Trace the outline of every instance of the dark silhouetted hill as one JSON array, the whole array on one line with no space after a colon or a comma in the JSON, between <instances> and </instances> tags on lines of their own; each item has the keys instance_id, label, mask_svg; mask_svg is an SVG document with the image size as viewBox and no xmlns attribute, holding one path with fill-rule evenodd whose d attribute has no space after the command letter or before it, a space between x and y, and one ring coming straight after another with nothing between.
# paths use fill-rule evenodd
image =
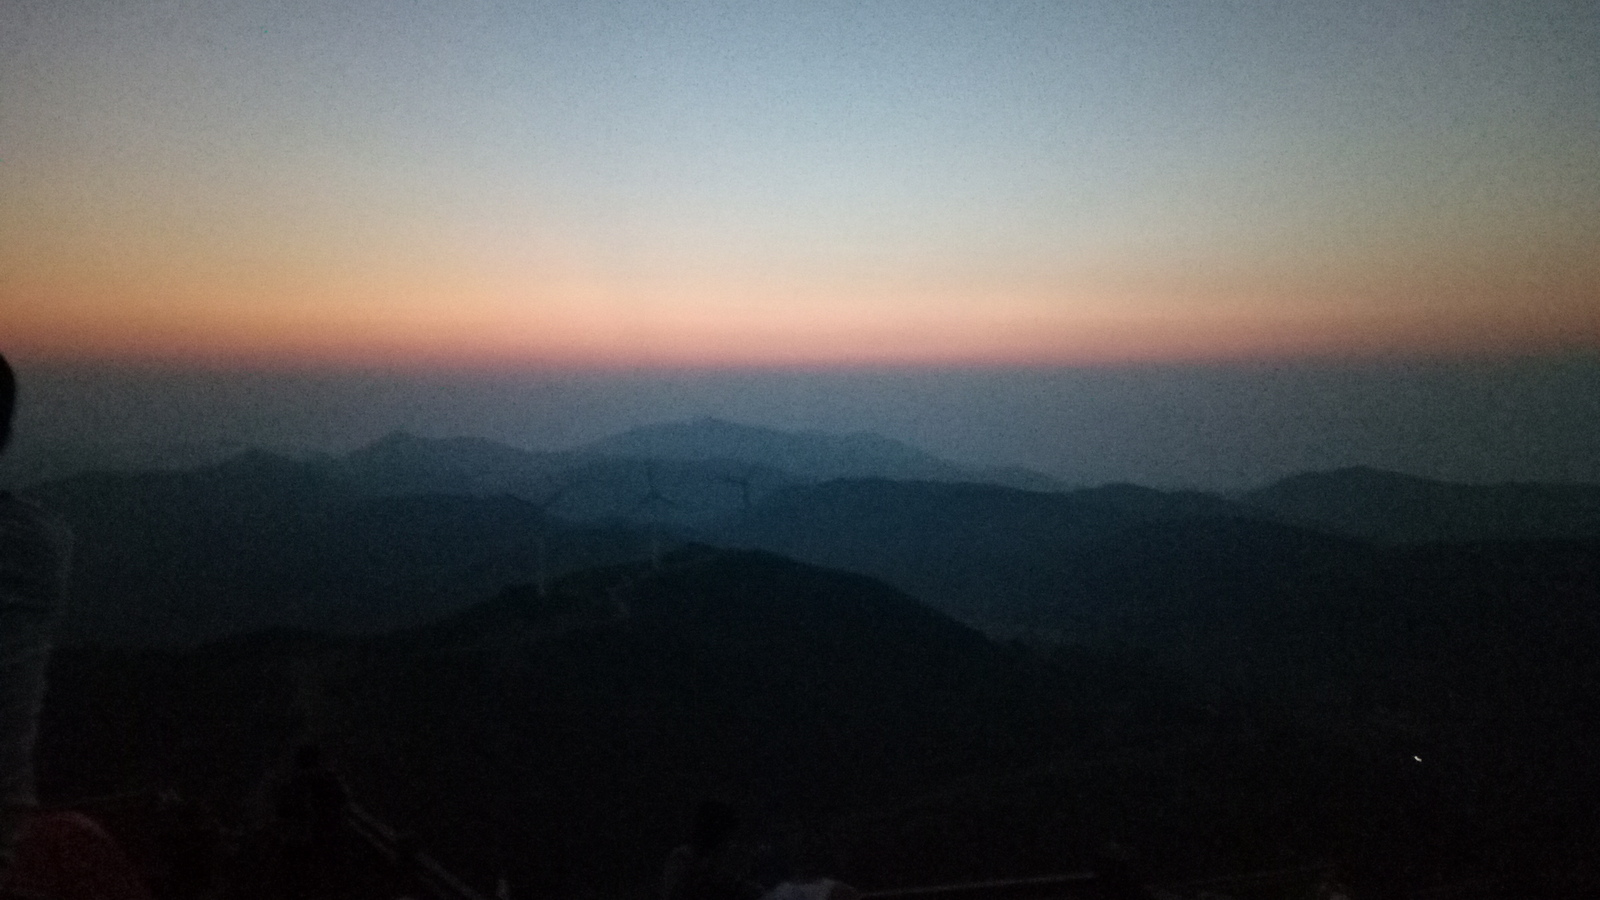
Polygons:
<instances>
[{"instance_id":1,"label":"dark silhouetted hill","mask_svg":"<svg viewBox=\"0 0 1600 900\"><path fill-rule=\"evenodd\" d=\"M565 525L512 497L438 494L372 496L325 467L252 451L215 466L184 472L87 475L37 486L29 494L72 524L76 535L72 592L63 639L182 645L275 626L358 632L380 631L426 621L493 595L506 584L536 579L540 564L538 542L544 536L547 568L555 572L641 555L645 538L634 532Z\"/></svg>"},{"instance_id":2,"label":"dark silhouetted hill","mask_svg":"<svg viewBox=\"0 0 1600 900\"><path fill-rule=\"evenodd\" d=\"M1580 826L1600 798L1592 757L1600 727L1600 541L1582 536L1585 489L1470 488L1365 471L1285 481L1320 518L1207 495L1118 485L1052 494L968 482L841 480L812 484L739 461L537 456L478 442L434 442L396 436L342 460L296 461L254 452L197 471L83 476L36 486L34 497L74 522L79 542L67 644L56 663L41 761L56 797L175 785L243 821L295 740L321 738L371 806L483 879L517 859L534 893L636 894L648 889L689 808L707 793L737 797L807 866L876 887L1052 872L1082 864L1100 840L1125 837L1159 859L1170 877L1334 859L1381 886L1434 887L1456 878L1584 877L1593 831ZM641 529L572 525L555 500L618 522L726 517L707 533L741 551L695 546L647 566ZM548 592L534 588L542 542L560 578ZM946 617L1023 639L1003 644ZM1523 540L1552 530L1579 538Z\"/></svg>"},{"instance_id":3,"label":"dark silhouetted hill","mask_svg":"<svg viewBox=\"0 0 1600 900\"><path fill-rule=\"evenodd\" d=\"M694 803L707 794L734 797L803 872L829 872L870 888L1073 870L1108 837L1135 843L1161 879L1330 860L1375 891L1580 875L1590 845L1580 823L1600 796L1589 759L1600 732L1596 547L1582 543L1379 548L1243 521L1203 530L1193 519L1132 524L1118 550L1103 545L1086 577L1125 582L1131 568L1151 573L1126 591L1122 650L997 645L880 583L759 553L693 548L670 557L659 571L638 564L587 570L562 578L546 596L523 586L436 623L359 641L277 631L186 652L71 648L58 657L44 735L44 784L55 796L171 785L240 817L297 739L318 736L362 800L481 884L505 869L536 891L605 895L649 892ZM1377 554L1374 572L1334 572L1342 553L1363 564ZM1164 667L1201 647L1212 663Z\"/></svg>"},{"instance_id":4,"label":"dark silhouetted hill","mask_svg":"<svg viewBox=\"0 0 1600 900\"><path fill-rule=\"evenodd\" d=\"M1076 754L1139 746L1179 712L1158 678L1110 657L1077 655L1069 666L997 645L880 583L763 554L695 548L670 557L660 571L637 565L591 570L566 577L546 597L524 587L430 626L358 641L279 632L184 652L72 647L59 656L44 740L45 787L56 796L167 785L211 801L230 815L248 816L251 794L307 733L319 736L362 801L480 879L512 860L541 872L568 871L582 891L607 895L648 891L695 802L710 794L736 798L754 819L788 837L796 864L838 872L840 846L827 824L846 812L885 808L956 784L1046 765ZM1070 850L1087 858L1091 843Z\"/></svg>"},{"instance_id":5,"label":"dark silhouetted hill","mask_svg":"<svg viewBox=\"0 0 1600 900\"><path fill-rule=\"evenodd\" d=\"M1071 629L1099 616L1102 598L1083 591L1082 565L1091 546L1136 523L1206 517L1219 520L1252 515L1252 511L1206 494L1163 492L1127 485L1059 493L1023 491L989 485L875 480L839 481L784 490L711 534L733 545L761 547L816 564L866 574L886 581L962 619L986 625Z\"/></svg>"},{"instance_id":6,"label":"dark silhouetted hill","mask_svg":"<svg viewBox=\"0 0 1600 900\"><path fill-rule=\"evenodd\" d=\"M1298 475L1242 495L1238 499L1283 521L1348 535L1388 542L1590 539L1600 538L1600 485L1514 483L1486 485L1456 484L1363 467Z\"/></svg>"},{"instance_id":7,"label":"dark silhouetted hill","mask_svg":"<svg viewBox=\"0 0 1600 900\"><path fill-rule=\"evenodd\" d=\"M155 470L181 470L216 464L247 449L245 445L231 440L180 442L50 439L30 430L16 435L0 459L0 487L16 491L47 481L58 480L91 472L131 472Z\"/></svg>"}]
</instances>

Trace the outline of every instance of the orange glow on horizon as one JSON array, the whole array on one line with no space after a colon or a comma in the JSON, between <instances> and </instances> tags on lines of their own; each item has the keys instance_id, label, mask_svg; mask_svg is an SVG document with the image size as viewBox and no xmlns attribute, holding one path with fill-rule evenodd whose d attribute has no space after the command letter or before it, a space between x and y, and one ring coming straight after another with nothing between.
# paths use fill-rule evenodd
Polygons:
<instances>
[{"instance_id":1,"label":"orange glow on horizon","mask_svg":"<svg viewBox=\"0 0 1600 900\"><path fill-rule=\"evenodd\" d=\"M953 265L912 276L890 272L786 273L643 270L619 277L569 255L538 263L417 258L401 264L330 271L214 264L187 269L102 256L77 267L41 254L8 275L5 295L30 299L6 316L5 350L40 359L229 367L443 369L651 369L1059 366L1401 356L1499 356L1600 347L1600 261L1531 268L1498 259L1469 265L1456 255L1427 261L1392 259L1307 271L1269 263L1212 267L1197 274L1175 265L1081 267L1027 275L962 272Z\"/></svg>"},{"instance_id":2,"label":"orange glow on horizon","mask_svg":"<svg viewBox=\"0 0 1600 900\"><path fill-rule=\"evenodd\" d=\"M802 319L724 323L658 321L632 329L593 330L586 322L504 321L469 311L415 312L376 319L332 313L312 321L272 316L211 316L175 322L136 316L22 317L8 326L7 353L60 362L148 363L186 367L550 370L911 367L1090 366L1138 363L1211 363L1287 358L1349 358L1411 356L1501 356L1600 347L1593 324L1553 321L1537 329L1491 314L1444 323L1423 316L1393 313L1270 315L1245 307L1230 311L1194 310L1187 315L1150 311L1140 315L1089 315L910 323L864 319L846 323Z\"/></svg>"}]
</instances>

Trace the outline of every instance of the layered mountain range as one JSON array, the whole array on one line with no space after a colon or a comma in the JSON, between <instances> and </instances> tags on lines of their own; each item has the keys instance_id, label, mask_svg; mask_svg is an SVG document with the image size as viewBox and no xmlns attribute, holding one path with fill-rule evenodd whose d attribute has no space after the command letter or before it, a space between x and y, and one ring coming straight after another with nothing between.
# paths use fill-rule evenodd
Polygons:
<instances>
[{"instance_id":1,"label":"layered mountain range","mask_svg":"<svg viewBox=\"0 0 1600 900\"><path fill-rule=\"evenodd\" d=\"M706 420L631 432L580 453L540 454L473 439L427 440L397 433L345 456L294 460L254 451L193 470L82 475L32 486L26 493L67 518L79 535L69 639L183 643L275 626L362 632L422 622L489 595L508 582L544 580L581 567L646 556L677 539L767 549L814 563L878 577L962 620L991 630L1067 636L1103 628L1132 592L1180 594L1195 575L1226 594L1276 565L1275 591L1286 589L1284 556L1299 560L1307 579L1324 570L1371 571L1407 543L1600 540L1600 487L1579 485L1456 485L1361 469L1298 477L1235 497L1123 485L1044 491L1019 489L883 439L797 435ZM662 456L607 455L626 450L661 452ZM1134 578L1106 567L1115 558ZM899 479L906 472L940 478Z\"/></svg>"},{"instance_id":2,"label":"layered mountain range","mask_svg":"<svg viewBox=\"0 0 1600 900\"><path fill-rule=\"evenodd\" d=\"M295 743L323 741L363 801L481 879L509 872L535 892L606 896L647 890L694 801L709 794L737 798L797 871L843 875L869 887L1046 873L1084 864L1102 840L1132 840L1164 877L1332 860L1375 882L1435 887L1457 878L1582 877L1583 816L1600 795L1585 758L1600 734L1600 538L1593 486L1458 486L1365 469L1307 475L1234 497L1118 485L1033 491L878 440L771 433L710 421L634 433L577 454L538 454L474 440L431 441L397 434L342 458L287 459L257 452L193 470L85 475L33 486L29 495L67 517L78 533L73 606L55 669L42 757L48 791L58 798L173 786L248 824Z\"/></svg>"}]
</instances>

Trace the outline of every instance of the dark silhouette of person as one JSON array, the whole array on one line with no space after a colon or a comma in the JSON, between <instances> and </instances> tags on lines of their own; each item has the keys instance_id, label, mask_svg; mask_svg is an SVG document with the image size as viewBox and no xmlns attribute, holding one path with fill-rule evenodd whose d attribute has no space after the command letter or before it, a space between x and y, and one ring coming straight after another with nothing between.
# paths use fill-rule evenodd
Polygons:
<instances>
[{"instance_id":1,"label":"dark silhouette of person","mask_svg":"<svg viewBox=\"0 0 1600 900\"><path fill-rule=\"evenodd\" d=\"M65 606L72 534L61 521L32 504L0 490L0 885L4 882L24 826L36 807L34 759L38 717L45 690L46 670L58 621ZM0 355L0 453L4 451L10 440L17 395L15 375L8 362Z\"/></svg>"},{"instance_id":2,"label":"dark silhouette of person","mask_svg":"<svg viewBox=\"0 0 1600 900\"><path fill-rule=\"evenodd\" d=\"M661 900L756 900L766 891L754 878L755 856L749 849L735 840L740 821L732 805L716 800L706 800L697 808L688 843L675 848L669 855L663 874Z\"/></svg>"},{"instance_id":3,"label":"dark silhouette of person","mask_svg":"<svg viewBox=\"0 0 1600 900\"><path fill-rule=\"evenodd\" d=\"M325 765L321 749L316 744L304 744L296 750L293 770L277 790L275 809L279 839L280 891L291 900L332 896L341 892L347 879L347 843L346 816L350 802L348 790L340 777Z\"/></svg>"}]
</instances>

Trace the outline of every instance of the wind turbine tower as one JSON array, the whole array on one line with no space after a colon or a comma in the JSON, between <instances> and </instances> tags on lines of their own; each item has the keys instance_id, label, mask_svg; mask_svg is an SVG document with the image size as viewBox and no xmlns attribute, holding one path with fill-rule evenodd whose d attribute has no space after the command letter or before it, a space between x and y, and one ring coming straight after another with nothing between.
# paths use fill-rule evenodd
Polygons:
<instances>
[{"instance_id":1,"label":"wind turbine tower","mask_svg":"<svg viewBox=\"0 0 1600 900\"><path fill-rule=\"evenodd\" d=\"M549 526L549 516L547 511L565 495L569 485L554 485L553 480L540 499L533 500L521 495L513 494L514 498L534 509L537 514L537 522L535 538L536 552L536 588L538 596L542 599L548 596L549 570L548 536Z\"/></svg>"},{"instance_id":2,"label":"wind turbine tower","mask_svg":"<svg viewBox=\"0 0 1600 900\"><path fill-rule=\"evenodd\" d=\"M752 504L752 484L755 473L755 467L751 467L743 475L737 475L730 472L723 475L721 480L739 487L741 494L742 512L749 514Z\"/></svg>"},{"instance_id":3,"label":"wind turbine tower","mask_svg":"<svg viewBox=\"0 0 1600 900\"><path fill-rule=\"evenodd\" d=\"M659 569L663 550L663 530L664 508L670 508L673 504L658 488L654 464L647 464L645 471L647 487L645 494L635 508L636 512L643 511L647 519L649 527L649 549L652 568Z\"/></svg>"}]
</instances>

